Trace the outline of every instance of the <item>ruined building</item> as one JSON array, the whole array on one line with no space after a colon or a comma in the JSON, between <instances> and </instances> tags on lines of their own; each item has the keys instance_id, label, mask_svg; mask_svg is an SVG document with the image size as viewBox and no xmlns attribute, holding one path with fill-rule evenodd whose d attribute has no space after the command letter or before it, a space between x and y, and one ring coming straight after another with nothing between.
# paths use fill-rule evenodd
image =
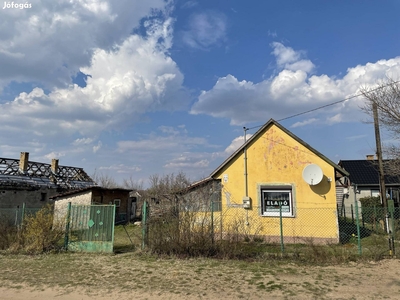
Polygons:
<instances>
[{"instance_id":1,"label":"ruined building","mask_svg":"<svg viewBox=\"0 0 400 300\"><path fill-rule=\"evenodd\" d=\"M29 161L29 152L21 152L20 159L0 158L0 208L13 208L21 206L24 202L27 208L39 208L50 202L49 198L63 192L85 188L97 185L82 168L63 166L59 165L58 159L52 159L51 164Z\"/></svg>"}]
</instances>

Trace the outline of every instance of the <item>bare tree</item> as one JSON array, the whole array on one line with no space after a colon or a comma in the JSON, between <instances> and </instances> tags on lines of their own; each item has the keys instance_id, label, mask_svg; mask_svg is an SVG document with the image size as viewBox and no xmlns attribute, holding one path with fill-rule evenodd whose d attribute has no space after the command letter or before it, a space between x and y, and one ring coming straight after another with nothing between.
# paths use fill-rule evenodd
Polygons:
<instances>
[{"instance_id":1,"label":"bare tree","mask_svg":"<svg viewBox=\"0 0 400 300\"><path fill-rule=\"evenodd\" d=\"M365 99L368 100L362 110L371 116L373 116L373 105L376 104L378 111L379 121L389 132L393 133L396 138L400 138L400 81L396 81L388 77L386 80L379 82L377 87L371 88L364 87L360 90Z\"/></svg>"},{"instance_id":2,"label":"bare tree","mask_svg":"<svg viewBox=\"0 0 400 300\"><path fill-rule=\"evenodd\" d=\"M128 179L123 179L123 187L127 189L130 189L136 191L141 191L145 188L144 187L143 181L139 180L134 180L131 175Z\"/></svg>"},{"instance_id":3,"label":"bare tree","mask_svg":"<svg viewBox=\"0 0 400 300\"><path fill-rule=\"evenodd\" d=\"M399 140L400 138L400 81L396 81L388 77L387 79L382 81L375 87L365 87L361 89L361 93L367 101L361 109L370 116L373 116L374 112L374 105L377 109L379 122L388 132L392 134L393 138ZM386 175L398 176L400 173L400 151L398 146L392 145L384 145L383 154L390 160L383 163Z\"/></svg>"},{"instance_id":4,"label":"bare tree","mask_svg":"<svg viewBox=\"0 0 400 300\"><path fill-rule=\"evenodd\" d=\"M176 175L172 173L161 176L158 174L151 175L149 179L150 183L150 186L146 193L151 197L156 198L165 198L170 200L174 200L176 195L184 189L190 185L190 181L183 172L180 172Z\"/></svg>"},{"instance_id":5,"label":"bare tree","mask_svg":"<svg viewBox=\"0 0 400 300\"><path fill-rule=\"evenodd\" d=\"M183 172L176 174L169 174L163 175L155 174L149 177L150 186L144 193L143 197L152 201L152 213L161 215L167 212L175 212L177 208L177 205L181 196L181 192L190 185L190 181Z\"/></svg>"},{"instance_id":6,"label":"bare tree","mask_svg":"<svg viewBox=\"0 0 400 300\"><path fill-rule=\"evenodd\" d=\"M96 169L91 177L99 186L106 188L116 188L120 187L117 183L110 175L99 172Z\"/></svg>"}]
</instances>

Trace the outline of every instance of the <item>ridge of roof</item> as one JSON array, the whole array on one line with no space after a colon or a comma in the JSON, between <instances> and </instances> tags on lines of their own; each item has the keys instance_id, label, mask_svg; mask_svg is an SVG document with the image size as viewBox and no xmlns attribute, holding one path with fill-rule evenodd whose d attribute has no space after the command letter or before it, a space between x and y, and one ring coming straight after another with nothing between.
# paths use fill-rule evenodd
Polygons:
<instances>
[{"instance_id":1,"label":"ridge of roof","mask_svg":"<svg viewBox=\"0 0 400 300\"><path fill-rule=\"evenodd\" d=\"M325 161L332 166L336 170L340 173L345 176L349 176L349 173L338 165L336 164L324 155L312 147L280 124L272 118L268 121L254 134L240 147L232 154L218 167L211 173L210 177L214 176L227 164L235 157L244 150L244 148L248 145L260 135L264 130L273 125L277 126L281 130L308 149L316 154Z\"/></svg>"}]
</instances>

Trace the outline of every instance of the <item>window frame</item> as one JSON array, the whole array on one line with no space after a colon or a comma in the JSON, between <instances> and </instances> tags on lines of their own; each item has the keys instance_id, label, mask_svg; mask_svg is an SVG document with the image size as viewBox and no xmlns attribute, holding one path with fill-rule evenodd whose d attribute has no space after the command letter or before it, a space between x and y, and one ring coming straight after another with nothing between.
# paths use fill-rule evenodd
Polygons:
<instances>
[{"instance_id":1,"label":"window frame","mask_svg":"<svg viewBox=\"0 0 400 300\"><path fill-rule=\"evenodd\" d=\"M118 207L120 207L121 203L121 199L114 199L113 201L115 206Z\"/></svg>"},{"instance_id":2,"label":"window frame","mask_svg":"<svg viewBox=\"0 0 400 300\"><path fill-rule=\"evenodd\" d=\"M267 211L267 206L265 202L270 200L265 200L265 193L271 192L286 193L286 191L289 195L289 200L288 211L282 210L282 217L287 218L293 218L296 216L295 187L293 184L258 184L259 204L260 210L259 212L261 217L280 217L279 209L276 211Z\"/></svg>"}]
</instances>

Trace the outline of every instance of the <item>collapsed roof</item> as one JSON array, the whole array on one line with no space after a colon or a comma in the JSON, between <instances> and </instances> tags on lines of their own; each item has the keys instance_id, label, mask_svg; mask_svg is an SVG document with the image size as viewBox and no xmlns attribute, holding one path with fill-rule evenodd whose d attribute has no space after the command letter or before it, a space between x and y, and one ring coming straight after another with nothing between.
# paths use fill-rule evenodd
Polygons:
<instances>
[{"instance_id":1,"label":"collapsed roof","mask_svg":"<svg viewBox=\"0 0 400 300\"><path fill-rule=\"evenodd\" d=\"M58 159L53 159L51 164L29 161L29 153L25 152L21 152L21 158L19 159L0 158L0 187L17 188L17 187L26 188L38 188L42 187L72 189L83 188L97 185L82 168L63 166L58 166Z\"/></svg>"}]
</instances>

